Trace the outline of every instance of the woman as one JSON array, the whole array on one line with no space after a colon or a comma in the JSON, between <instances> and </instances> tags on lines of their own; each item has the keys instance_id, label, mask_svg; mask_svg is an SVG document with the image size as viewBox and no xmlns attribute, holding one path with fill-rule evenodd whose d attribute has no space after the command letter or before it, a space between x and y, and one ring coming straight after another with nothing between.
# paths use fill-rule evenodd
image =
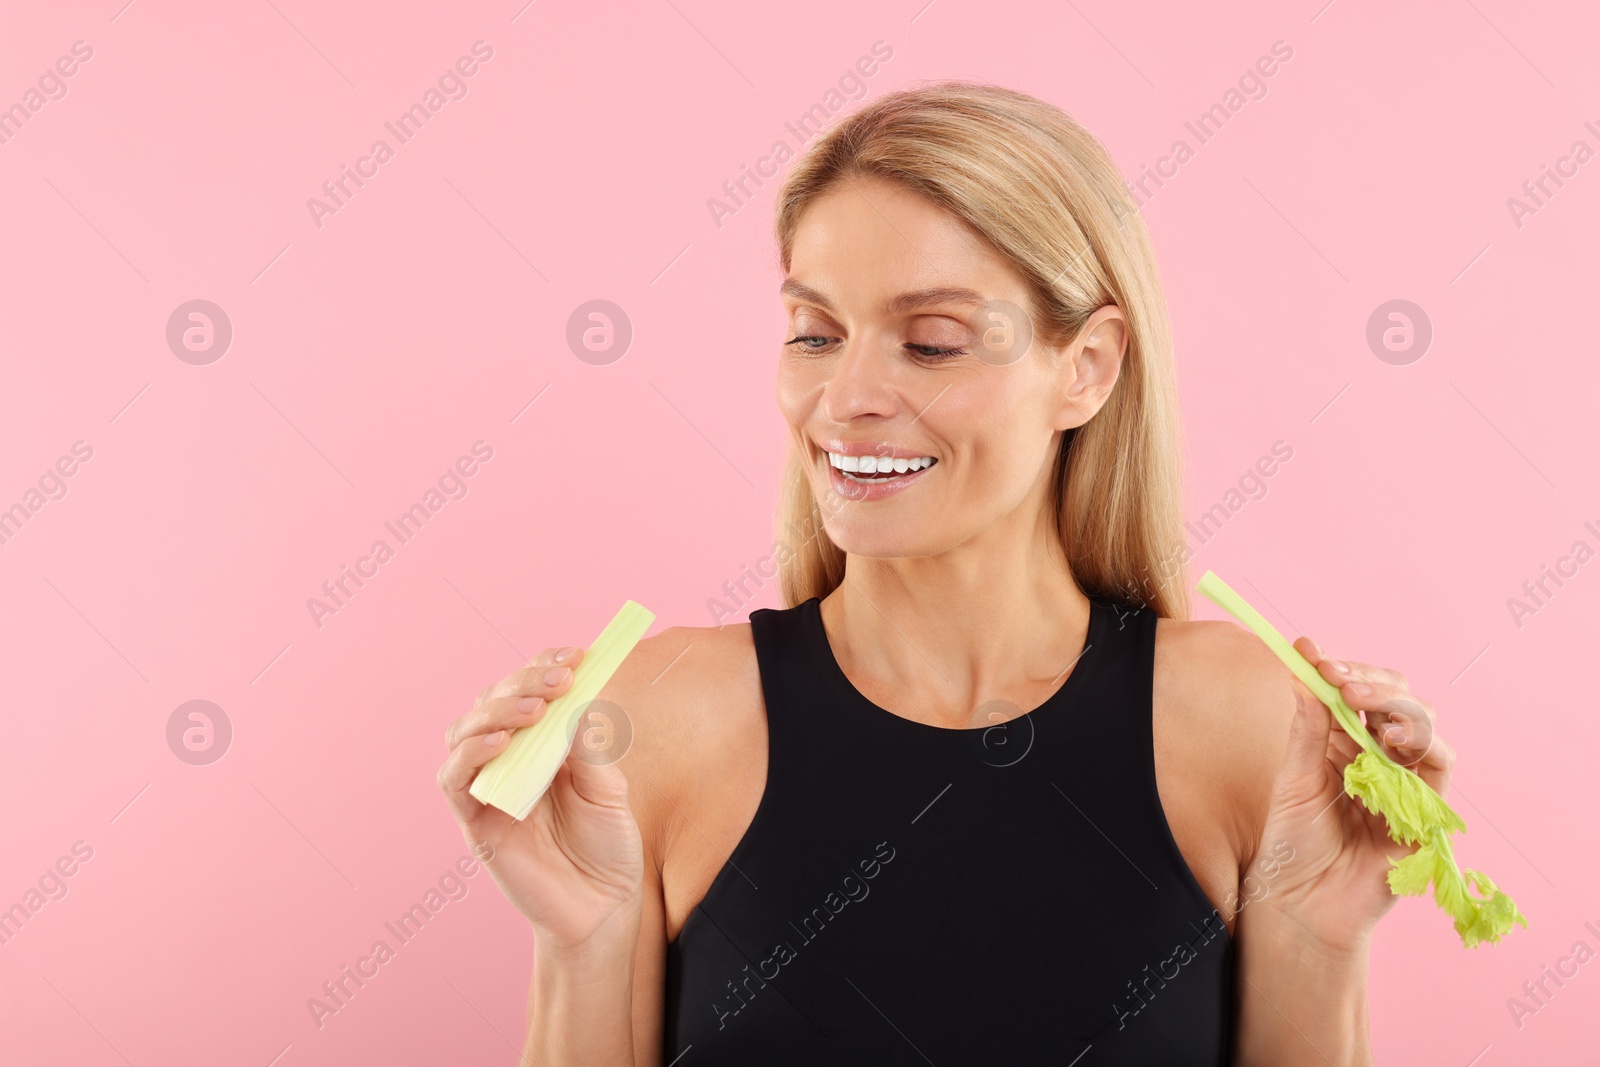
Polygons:
<instances>
[{"instance_id":1,"label":"woman","mask_svg":"<svg viewBox=\"0 0 1600 1067\"><path fill-rule=\"evenodd\" d=\"M669 629L641 643L603 694L630 719L633 745L621 761L586 760L579 744L536 810L520 824L467 793L476 771L566 688L581 650L556 648L486 691L450 728L440 780L467 837L536 934L526 1054L537 1064L1368 1064L1366 976L1370 931L1394 901L1384 879L1394 847L1379 820L1342 793L1341 770L1358 749L1255 637L1233 623L1187 621L1173 372L1165 310L1148 235L1103 147L1057 108L1007 89L950 82L889 95L838 124L797 161L778 198L777 236L790 335L780 354L777 397L794 439L778 544L786 609L754 611L749 625ZM1454 757L1398 672L1328 658L1306 637L1296 643L1398 758L1444 794Z\"/></svg>"}]
</instances>

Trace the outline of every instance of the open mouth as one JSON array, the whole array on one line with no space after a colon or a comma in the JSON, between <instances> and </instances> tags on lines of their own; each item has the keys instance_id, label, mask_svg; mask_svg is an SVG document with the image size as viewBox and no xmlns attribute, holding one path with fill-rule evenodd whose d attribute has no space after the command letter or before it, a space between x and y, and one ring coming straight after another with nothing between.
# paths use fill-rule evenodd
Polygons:
<instances>
[{"instance_id":1,"label":"open mouth","mask_svg":"<svg viewBox=\"0 0 1600 1067\"><path fill-rule=\"evenodd\" d=\"M938 460L931 456L897 457L866 455L860 456L826 452L829 464L838 471L848 481L865 484L885 483L924 470L936 464Z\"/></svg>"}]
</instances>

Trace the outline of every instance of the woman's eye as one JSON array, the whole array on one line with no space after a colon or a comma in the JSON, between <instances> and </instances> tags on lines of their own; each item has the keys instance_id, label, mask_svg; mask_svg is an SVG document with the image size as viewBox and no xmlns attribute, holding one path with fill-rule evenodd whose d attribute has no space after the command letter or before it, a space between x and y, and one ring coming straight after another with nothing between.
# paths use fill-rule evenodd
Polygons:
<instances>
[{"instance_id":1,"label":"woman's eye","mask_svg":"<svg viewBox=\"0 0 1600 1067\"><path fill-rule=\"evenodd\" d=\"M785 347L796 347L803 351L812 352L817 352L830 343L835 339L811 335L801 335L785 342ZM813 346L812 342L820 343Z\"/></svg>"},{"instance_id":2,"label":"woman's eye","mask_svg":"<svg viewBox=\"0 0 1600 1067\"><path fill-rule=\"evenodd\" d=\"M945 348L928 345L920 345L908 342L905 347L912 350L918 357L927 362L937 362L965 354L967 350L961 347Z\"/></svg>"},{"instance_id":3,"label":"woman's eye","mask_svg":"<svg viewBox=\"0 0 1600 1067\"><path fill-rule=\"evenodd\" d=\"M968 353L965 347L944 347L917 344L908 342L903 347L908 350L918 359L924 362L940 362ZM793 347L803 352L819 353L831 346L839 343L840 339L817 335L799 335L785 342L785 347Z\"/></svg>"}]
</instances>

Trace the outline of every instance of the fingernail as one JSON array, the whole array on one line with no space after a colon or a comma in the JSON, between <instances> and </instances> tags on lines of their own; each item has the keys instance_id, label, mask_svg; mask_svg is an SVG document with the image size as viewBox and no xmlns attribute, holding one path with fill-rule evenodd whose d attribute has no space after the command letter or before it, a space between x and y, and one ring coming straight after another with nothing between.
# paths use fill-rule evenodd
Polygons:
<instances>
[{"instance_id":1,"label":"fingernail","mask_svg":"<svg viewBox=\"0 0 1600 1067\"><path fill-rule=\"evenodd\" d=\"M524 697L519 699L516 705L516 709L519 714L530 715L542 708L545 702L543 698L539 697Z\"/></svg>"},{"instance_id":2,"label":"fingernail","mask_svg":"<svg viewBox=\"0 0 1600 1067\"><path fill-rule=\"evenodd\" d=\"M577 650L575 647L566 647L557 652L554 658L557 663L567 663L573 658Z\"/></svg>"},{"instance_id":3,"label":"fingernail","mask_svg":"<svg viewBox=\"0 0 1600 1067\"><path fill-rule=\"evenodd\" d=\"M499 730L485 736L485 743L491 747L499 745L505 739L506 735L505 731Z\"/></svg>"},{"instance_id":4,"label":"fingernail","mask_svg":"<svg viewBox=\"0 0 1600 1067\"><path fill-rule=\"evenodd\" d=\"M1404 740L1406 732L1404 726L1392 726L1386 729L1384 736L1384 740L1392 747L1399 747Z\"/></svg>"},{"instance_id":5,"label":"fingernail","mask_svg":"<svg viewBox=\"0 0 1600 1067\"><path fill-rule=\"evenodd\" d=\"M570 675L571 671L564 667L556 667L547 671L544 676L544 680L547 685L554 686L558 685L565 681Z\"/></svg>"},{"instance_id":6,"label":"fingernail","mask_svg":"<svg viewBox=\"0 0 1600 1067\"><path fill-rule=\"evenodd\" d=\"M1343 674L1350 674L1349 667L1341 661L1329 660L1328 664L1336 673Z\"/></svg>"},{"instance_id":7,"label":"fingernail","mask_svg":"<svg viewBox=\"0 0 1600 1067\"><path fill-rule=\"evenodd\" d=\"M1371 686L1364 683L1356 682L1348 683L1348 689L1355 695L1359 697L1364 697L1368 695L1372 692Z\"/></svg>"}]
</instances>

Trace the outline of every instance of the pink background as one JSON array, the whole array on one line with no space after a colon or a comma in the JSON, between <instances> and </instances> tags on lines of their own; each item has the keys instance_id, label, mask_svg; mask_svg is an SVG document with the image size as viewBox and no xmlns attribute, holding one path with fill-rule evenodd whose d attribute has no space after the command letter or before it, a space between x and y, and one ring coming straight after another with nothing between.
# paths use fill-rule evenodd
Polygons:
<instances>
[{"instance_id":1,"label":"pink background","mask_svg":"<svg viewBox=\"0 0 1600 1067\"><path fill-rule=\"evenodd\" d=\"M0 550L5 742L0 907L19 901L80 840L94 855L0 952L0 1060L36 1064L509 1063L522 1030L532 936L483 872L320 1030L306 1005L467 851L434 783L446 726L487 685L548 644L587 641L628 596L672 624L709 625L708 599L766 554L785 433L772 400L781 315L770 233L773 180L718 228L706 201L760 157L880 39L894 52L865 84L868 95L952 75L1000 82L1060 104L1103 139L1127 177L1155 161L1279 39L1294 56L1144 207L1162 262L1177 338L1188 456L1186 514L1197 519L1280 439L1294 455L1196 554L1294 635L1303 627L1336 654L1398 667L1436 707L1460 758L1452 799L1470 825L1459 856L1508 888L1532 922L1500 944L1466 952L1432 903L1403 900L1378 930L1372 970L1373 1041L1380 1062L1462 1065L1593 1063L1600 965L1592 962L1519 1028L1506 1001L1600 926L1594 700L1576 665L1592 660L1600 562L1590 562L1519 628L1505 602L1600 522L1593 325L1600 161L1590 161L1519 228L1505 202L1580 139L1600 150L1593 7L1510 3L1161 4L815 3L800 9L720 2L355 4L109 0L86 5L6 4L0 42L0 106L16 102L80 39L94 54L1 148L0 508L18 503L78 440L94 453ZM305 204L480 39L494 57L320 229ZM359 557L478 440L494 450L450 503L319 628L306 602ZM630 350L608 366L579 361L564 340L569 314L593 298L620 304L635 329ZM1433 323L1432 347L1409 366L1380 362L1364 339L1372 310L1392 298L1414 301ZM233 324L231 348L204 367L177 359L164 334L174 308L196 298L220 304ZM165 733L174 708L198 698L222 707L235 733L223 759L200 767L176 759ZM737 613L778 602L773 584Z\"/></svg>"}]
</instances>

